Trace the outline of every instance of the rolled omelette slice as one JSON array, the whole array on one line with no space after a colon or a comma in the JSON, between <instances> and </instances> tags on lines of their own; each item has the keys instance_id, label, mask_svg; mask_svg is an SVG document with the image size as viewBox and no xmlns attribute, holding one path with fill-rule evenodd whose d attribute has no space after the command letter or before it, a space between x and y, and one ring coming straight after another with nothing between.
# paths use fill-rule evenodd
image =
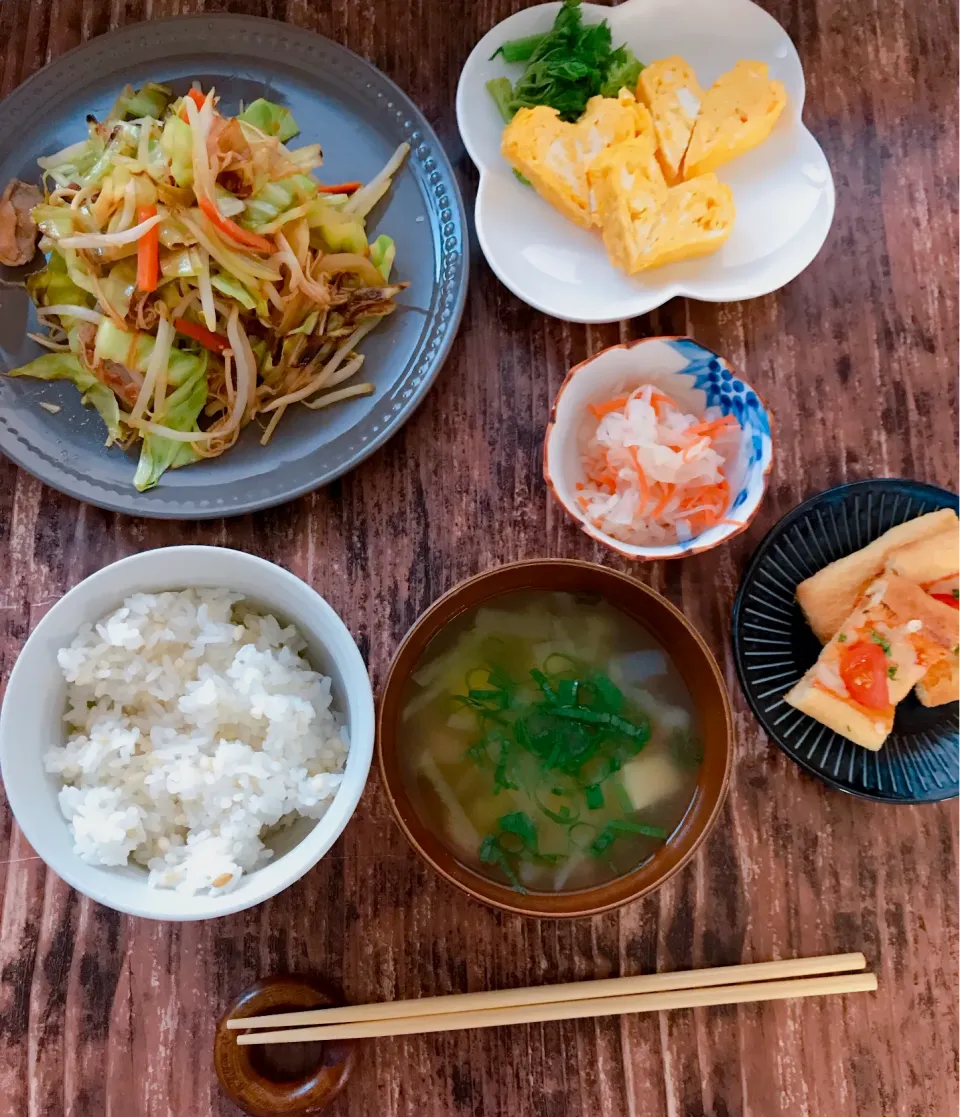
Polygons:
<instances>
[{"instance_id":1,"label":"rolled omelette slice","mask_svg":"<svg viewBox=\"0 0 960 1117\"><path fill-rule=\"evenodd\" d=\"M711 171L760 144L769 136L786 104L786 90L782 83L769 78L767 64L758 61L742 60L714 83L704 96L683 161L682 172L683 179L691 179Z\"/></svg>"},{"instance_id":2,"label":"rolled omelette slice","mask_svg":"<svg viewBox=\"0 0 960 1117\"><path fill-rule=\"evenodd\" d=\"M656 147L652 134L645 134L606 149L593 162L588 173L589 188L605 246L612 262L629 275L644 268L644 257L653 241L668 194L668 190L656 156Z\"/></svg>"},{"instance_id":3,"label":"rolled omelette slice","mask_svg":"<svg viewBox=\"0 0 960 1117\"><path fill-rule=\"evenodd\" d=\"M960 522L955 520L950 526L938 533L894 550L888 557L887 570L911 579L937 600L948 604L956 611L960 597ZM937 706L960 699L960 633L958 640L947 657L933 665L915 687L918 700L925 706ZM957 624L960 629L960 613L957 613Z\"/></svg>"},{"instance_id":4,"label":"rolled omelette slice","mask_svg":"<svg viewBox=\"0 0 960 1117\"><path fill-rule=\"evenodd\" d=\"M506 127L501 140L501 152L508 163L528 180L537 193L577 225L588 229L596 223L587 182L587 171L595 158L610 145L632 139L640 133L647 132L652 136L652 123L649 112L626 89L616 98L593 97L589 100L583 116L575 124L561 120L556 110L547 106L520 109Z\"/></svg>"},{"instance_id":5,"label":"rolled omelette slice","mask_svg":"<svg viewBox=\"0 0 960 1117\"><path fill-rule=\"evenodd\" d=\"M669 189L661 214L661 218L651 243L641 262L642 270L717 252L729 237L735 223L736 211L732 190L712 173L703 175Z\"/></svg>"},{"instance_id":6,"label":"rolled omelette slice","mask_svg":"<svg viewBox=\"0 0 960 1117\"><path fill-rule=\"evenodd\" d=\"M859 745L875 751L882 746L893 726L896 706L932 667L948 658L956 642L955 611L931 598L913 582L891 573L871 584L848 618L822 650L817 662L785 696L786 702ZM864 705L852 697L843 679L845 657L855 654L859 644L876 645L882 649L887 670L887 701L881 708Z\"/></svg>"},{"instance_id":7,"label":"rolled omelette slice","mask_svg":"<svg viewBox=\"0 0 960 1117\"><path fill-rule=\"evenodd\" d=\"M828 565L796 587L796 597L812 629L823 644L834 635L854 608L864 588L882 572L890 554L898 548L955 528L958 522L956 513L951 509L941 509L895 526L865 547Z\"/></svg>"},{"instance_id":8,"label":"rolled omelette slice","mask_svg":"<svg viewBox=\"0 0 960 1117\"><path fill-rule=\"evenodd\" d=\"M671 185L681 180L681 166L704 95L691 66L679 54L652 62L640 74L637 86L637 97L650 111L656 136L658 157L666 182Z\"/></svg>"},{"instance_id":9,"label":"rolled omelette slice","mask_svg":"<svg viewBox=\"0 0 960 1117\"><path fill-rule=\"evenodd\" d=\"M629 274L668 263L711 253L719 249L729 236L735 221L735 208L732 192L712 174L671 188L667 187L659 167L652 141L647 136L639 136L633 140L609 147L592 163L588 180L604 242L612 262Z\"/></svg>"}]
</instances>

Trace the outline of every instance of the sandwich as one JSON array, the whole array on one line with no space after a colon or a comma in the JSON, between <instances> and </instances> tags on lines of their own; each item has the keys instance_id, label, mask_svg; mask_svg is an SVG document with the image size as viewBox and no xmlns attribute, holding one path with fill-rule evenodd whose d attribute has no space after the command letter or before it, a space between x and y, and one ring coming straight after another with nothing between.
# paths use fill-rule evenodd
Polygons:
<instances>
[{"instance_id":1,"label":"sandwich","mask_svg":"<svg viewBox=\"0 0 960 1117\"><path fill-rule=\"evenodd\" d=\"M957 611L927 593L914 582L893 572L871 583L822 650L817 662L785 696L786 702L864 748L878 750L893 728L896 705L934 668L938 679L944 665L956 659L957 635Z\"/></svg>"},{"instance_id":2,"label":"sandwich","mask_svg":"<svg viewBox=\"0 0 960 1117\"><path fill-rule=\"evenodd\" d=\"M868 585L882 573L892 552L958 530L957 514L951 509L942 509L895 526L866 547L830 564L800 584L796 591L797 599L811 627L823 644L830 641L853 611L857 601ZM915 569L916 561L908 556L907 566Z\"/></svg>"}]
</instances>

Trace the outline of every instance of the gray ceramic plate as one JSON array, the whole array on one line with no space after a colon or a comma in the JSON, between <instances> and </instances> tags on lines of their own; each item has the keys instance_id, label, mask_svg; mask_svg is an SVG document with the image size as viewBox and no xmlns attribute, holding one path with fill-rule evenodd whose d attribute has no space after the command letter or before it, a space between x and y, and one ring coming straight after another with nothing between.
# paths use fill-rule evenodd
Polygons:
<instances>
[{"instance_id":1,"label":"gray ceramic plate","mask_svg":"<svg viewBox=\"0 0 960 1117\"><path fill-rule=\"evenodd\" d=\"M402 308L365 340L365 372L376 385L376 394L315 413L302 408L289 411L268 447L259 447L259 428L248 429L234 448L218 459L166 473L156 488L140 495L132 486L135 458L103 446L104 429L97 413L82 408L74 386L0 376L0 450L46 483L72 496L109 509L148 517L199 518L236 514L280 503L335 479L375 450L408 419L435 378L454 338L467 292L467 249L463 206L450 164L426 120L402 91L373 67L344 48L320 36L269 20L229 15L204 15L140 24L100 37L59 58L5 99L0 119L0 186L13 176L36 181L37 159L83 137L85 114L105 115L123 84L161 80L183 91L193 79L217 89L229 111L262 95L289 105L302 129L298 142L322 142L325 180L369 179L404 139L413 149L387 197L374 211L367 227L390 234L397 243L397 277L411 284L399 299ZM0 289L0 369L14 368L42 352L25 334L36 328L25 291L4 287ZM63 408L54 415L39 406L41 400Z\"/></svg>"}]
</instances>

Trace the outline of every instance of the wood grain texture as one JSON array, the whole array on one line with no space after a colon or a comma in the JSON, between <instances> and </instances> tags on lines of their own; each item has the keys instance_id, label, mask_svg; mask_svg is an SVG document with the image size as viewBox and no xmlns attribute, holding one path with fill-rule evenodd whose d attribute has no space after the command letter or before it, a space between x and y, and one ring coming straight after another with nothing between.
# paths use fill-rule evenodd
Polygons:
<instances>
[{"instance_id":1,"label":"wood grain texture","mask_svg":"<svg viewBox=\"0 0 960 1117\"><path fill-rule=\"evenodd\" d=\"M955 5L907 0L763 0L798 46L808 81L805 119L824 147L837 179L838 209L828 244L809 270L777 295L721 307L678 300L629 324L588 328L552 321L522 305L496 281L475 248L468 308L450 359L423 407L395 439L342 481L277 510L226 522L178 525L131 520L77 504L0 461L0 679L4 679L31 627L67 588L115 557L176 541L232 545L275 560L316 586L346 619L379 682L399 637L433 598L465 576L516 557L562 554L618 564L574 529L548 499L540 474L541 440L549 403L569 365L620 338L688 332L726 355L760 391L777 416L776 461L768 498L752 528L723 549L679 563L630 569L683 607L719 656L736 708L737 750L732 789L721 823L692 864L657 895L611 915L562 925L487 912L424 869L393 824L374 773L355 817L331 853L302 882L252 911L213 922L170 927L120 916L76 895L36 859L0 800L0 1117L236 1117L236 1109L218 1094L212 1067L213 1025L225 1005L259 975L278 970L323 972L358 1002L863 948L881 981L876 997L773 1004L379 1041L367 1047L356 1076L331 1113L386 1117L895 1117L953 1117L958 1109L957 805L895 809L847 798L810 779L763 738L740 696L728 647L730 610L739 574L764 531L803 497L842 481L888 473L954 486L957 478L957 33ZM474 42L520 0L323 0L4 0L0 5L0 91L6 93L56 55L117 25L188 11L229 10L281 18L341 41L386 71L425 110L455 162L468 205L477 180L457 134L453 103L458 72Z\"/></svg>"}]
</instances>

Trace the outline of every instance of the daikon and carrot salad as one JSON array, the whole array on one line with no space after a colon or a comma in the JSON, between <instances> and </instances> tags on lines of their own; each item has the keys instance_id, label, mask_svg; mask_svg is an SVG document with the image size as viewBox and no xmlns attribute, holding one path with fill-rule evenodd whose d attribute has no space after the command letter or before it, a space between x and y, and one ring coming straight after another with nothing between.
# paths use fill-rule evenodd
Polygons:
<instances>
[{"instance_id":1,"label":"daikon and carrot salad","mask_svg":"<svg viewBox=\"0 0 960 1117\"><path fill-rule=\"evenodd\" d=\"M739 425L733 415L723 415L718 407L707 408L701 416L686 412L674 399L649 382L615 397L588 404L579 433L579 447L585 479L577 484L577 500L586 519L597 529L620 541L635 545L666 545L686 542L714 525L725 523L731 497L727 465L734 458L739 440Z\"/></svg>"}]
</instances>

